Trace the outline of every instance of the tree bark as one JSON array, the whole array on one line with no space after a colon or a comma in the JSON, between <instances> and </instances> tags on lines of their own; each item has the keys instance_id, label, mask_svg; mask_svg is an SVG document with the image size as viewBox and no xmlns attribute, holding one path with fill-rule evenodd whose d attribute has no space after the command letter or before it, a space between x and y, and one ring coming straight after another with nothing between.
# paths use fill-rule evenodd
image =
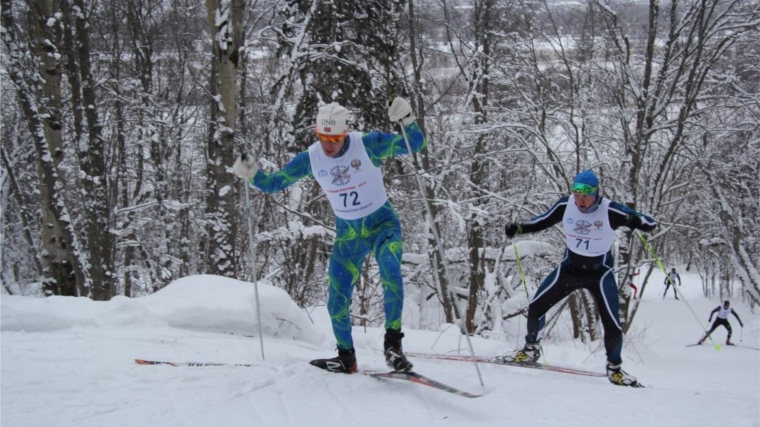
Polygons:
<instances>
[{"instance_id":1,"label":"tree bark","mask_svg":"<svg viewBox=\"0 0 760 427\"><path fill-rule=\"evenodd\" d=\"M78 153L81 170L81 185L85 207L84 234L87 240L88 280L85 284L89 289L87 296L100 301L108 300L115 294L115 277L113 269L113 237L111 233L111 201L107 188L109 180L106 162L106 146L102 134L104 124L99 117L97 96L91 61L92 56L89 35L90 24L86 6L82 0L61 0L61 10L64 24L63 49L66 59L67 74L71 87L71 98L74 114L74 139Z\"/></svg>"},{"instance_id":2,"label":"tree bark","mask_svg":"<svg viewBox=\"0 0 760 427\"><path fill-rule=\"evenodd\" d=\"M238 272L236 236L238 226L235 213L236 188L234 175L227 171L234 161L234 135L237 115L236 94L236 80L242 37L242 22L244 14L244 0L230 0L228 4L221 0L206 0L207 21L213 47L212 68L209 85L211 114L208 140L206 212L207 218L207 266L210 273L234 278Z\"/></svg>"},{"instance_id":3,"label":"tree bark","mask_svg":"<svg viewBox=\"0 0 760 427\"><path fill-rule=\"evenodd\" d=\"M8 73L16 88L16 93L32 137L39 162L41 187L47 189L49 197L41 200L44 205L42 209L52 213L52 220L60 229L60 235L56 235L55 248L67 251L64 257L56 259L57 263L52 260L43 258L43 263L47 262L51 269L46 276L54 286L52 292L58 290L59 294L84 295L88 291L85 287L87 276L85 258L73 226L63 191L65 184L60 177L46 138L46 126L37 97L43 90L33 82L39 81L31 78L30 74L23 69L27 49L16 34L11 0L0 0L0 7L2 11L2 25L5 30L2 35L8 57ZM65 259L71 260L70 267L63 264ZM71 284L75 286L61 288L62 284ZM61 284L60 278L66 279ZM49 226L43 223L43 227Z\"/></svg>"}]
</instances>

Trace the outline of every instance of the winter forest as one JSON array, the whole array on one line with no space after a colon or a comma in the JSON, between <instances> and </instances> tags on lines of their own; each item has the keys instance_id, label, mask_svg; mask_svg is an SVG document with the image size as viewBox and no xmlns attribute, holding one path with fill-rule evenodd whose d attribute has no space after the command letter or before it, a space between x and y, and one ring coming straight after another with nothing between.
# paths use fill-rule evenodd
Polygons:
<instances>
[{"instance_id":1,"label":"winter forest","mask_svg":"<svg viewBox=\"0 0 760 427\"><path fill-rule=\"evenodd\" d=\"M704 296L760 301L760 4L755 0L626 1L414 0L2 0L1 88L1 278L4 294L81 296L100 301L151 294L183 276L210 274L250 281L264 280L282 289L303 309L325 304L328 260L335 232L333 212L314 179L303 180L281 193L270 195L249 188L230 169L240 152L252 152L266 171L276 171L315 141L314 120L319 106L337 101L352 111L352 130L400 131L388 118L386 103L397 95L409 99L428 145L419 155L396 158L383 165L387 190L404 226L404 276L407 307L418 314L403 321L415 329L460 322L473 334L500 333L503 321L526 314L528 296L563 256L564 240L559 228L509 241L503 226L541 214L569 190L574 174L590 167L600 176L602 193L660 221L651 235L620 229L615 249L622 321L629 328L637 313L628 285L636 274L643 284L656 268L675 266L700 274ZM374 259L368 257L353 296L353 325L380 326L383 320L382 289ZM573 294L553 311L569 313L576 339L596 340L600 335L593 298L584 291Z\"/></svg>"}]
</instances>

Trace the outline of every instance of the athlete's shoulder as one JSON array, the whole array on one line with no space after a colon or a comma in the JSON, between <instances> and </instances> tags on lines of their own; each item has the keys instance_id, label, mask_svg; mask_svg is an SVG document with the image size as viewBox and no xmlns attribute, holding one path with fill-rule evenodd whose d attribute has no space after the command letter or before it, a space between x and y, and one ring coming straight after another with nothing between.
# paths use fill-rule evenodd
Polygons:
<instances>
[{"instance_id":1,"label":"athlete's shoulder","mask_svg":"<svg viewBox=\"0 0 760 427\"><path fill-rule=\"evenodd\" d=\"M615 212L624 215L634 215L639 214L635 210L619 202L610 199L606 199L609 201L608 205L608 209L613 212Z\"/></svg>"},{"instance_id":2,"label":"athlete's shoulder","mask_svg":"<svg viewBox=\"0 0 760 427\"><path fill-rule=\"evenodd\" d=\"M378 144L381 134L382 133L375 131L370 131L362 132L358 131L354 131L349 133L349 135L353 135L361 139L365 146L369 144Z\"/></svg>"},{"instance_id":3,"label":"athlete's shoulder","mask_svg":"<svg viewBox=\"0 0 760 427\"><path fill-rule=\"evenodd\" d=\"M569 196L566 195L562 197L553 204L547 211L540 215L534 217L529 220L526 224L538 224L547 221L554 223L558 222L564 214L569 202Z\"/></svg>"},{"instance_id":4,"label":"athlete's shoulder","mask_svg":"<svg viewBox=\"0 0 760 427\"><path fill-rule=\"evenodd\" d=\"M565 208L571 203L570 195L566 195L561 197L552 205L553 206L549 209L548 213L557 212L555 211L560 211L564 213Z\"/></svg>"}]
</instances>

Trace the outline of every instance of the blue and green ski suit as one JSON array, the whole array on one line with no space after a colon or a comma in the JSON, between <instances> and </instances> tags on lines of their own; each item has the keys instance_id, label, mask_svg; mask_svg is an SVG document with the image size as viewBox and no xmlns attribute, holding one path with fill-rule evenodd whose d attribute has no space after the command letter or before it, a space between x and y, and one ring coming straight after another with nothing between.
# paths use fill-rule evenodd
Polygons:
<instances>
[{"instance_id":1,"label":"blue and green ski suit","mask_svg":"<svg viewBox=\"0 0 760 427\"><path fill-rule=\"evenodd\" d=\"M380 206L370 207L366 216L350 219L344 219L337 215L336 202L331 202L336 213L336 235L329 265L329 285L328 308L338 349L353 349L350 314L350 303L354 286L359 279L364 260L371 251L377 261L384 293L385 328L399 331L402 325L403 287L401 268L403 250L401 224L391 202L387 200ZM313 161L314 150L321 150L317 141L311 148L312 154L307 150L298 154L281 170L270 174L260 170L250 181L251 185L267 193L278 192L306 177L315 177ZM333 158L338 159L350 150L352 142L361 141L372 164L376 167L380 167L384 159L409 154L402 134L370 132L346 138L343 149ZM413 122L404 128L413 152L419 152L426 147L426 140L417 123ZM323 178L332 174L347 185L351 185L351 167L361 167L353 161L348 169L336 172L338 166L331 169L321 168L316 172ZM343 194L343 205L355 203L354 191ZM384 185L380 182L371 185Z\"/></svg>"}]
</instances>

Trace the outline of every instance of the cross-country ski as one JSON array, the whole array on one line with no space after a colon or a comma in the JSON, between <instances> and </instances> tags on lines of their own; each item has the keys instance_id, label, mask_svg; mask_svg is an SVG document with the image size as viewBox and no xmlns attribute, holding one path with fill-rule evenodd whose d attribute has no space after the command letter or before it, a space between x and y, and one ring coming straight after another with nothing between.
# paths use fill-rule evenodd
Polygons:
<instances>
[{"instance_id":1,"label":"cross-country ski","mask_svg":"<svg viewBox=\"0 0 760 427\"><path fill-rule=\"evenodd\" d=\"M464 391L442 383L428 377L415 372L399 372L395 371L385 372L359 371L363 374L380 379L393 379L402 380L430 387L456 395L469 398L474 398L481 397L481 394L475 394Z\"/></svg>"},{"instance_id":2,"label":"cross-country ski","mask_svg":"<svg viewBox=\"0 0 760 427\"><path fill-rule=\"evenodd\" d=\"M250 364L230 364L226 363L206 362L185 362L167 361L163 361L140 359L135 359L135 363L142 365L167 365L177 367L221 367L225 366L246 367L250 367L255 366Z\"/></svg>"},{"instance_id":3,"label":"cross-country ski","mask_svg":"<svg viewBox=\"0 0 760 427\"><path fill-rule=\"evenodd\" d=\"M421 353L414 352L406 354L410 357L434 359L443 360L472 362L474 360L480 363L484 363L508 366L542 370L546 371L571 374L584 376L601 377L608 377L605 373L560 366L538 363L539 362L527 363L520 363L506 362L502 359L495 357L488 357L476 356L473 360L472 356L464 355L450 355L431 353Z\"/></svg>"},{"instance_id":4,"label":"cross-country ski","mask_svg":"<svg viewBox=\"0 0 760 427\"><path fill-rule=\"evenodd\" d=\"M686 347L690 347L701 346L710 348L711 347L721 348L724 347L734 347L747 349L754 350L760 350L760 348L757 347L747 346L740 344L730 344L724 345L718 344L714 345L698 343L696 344L692 344L686 345Z\"/></svg>"}]
</instances>

